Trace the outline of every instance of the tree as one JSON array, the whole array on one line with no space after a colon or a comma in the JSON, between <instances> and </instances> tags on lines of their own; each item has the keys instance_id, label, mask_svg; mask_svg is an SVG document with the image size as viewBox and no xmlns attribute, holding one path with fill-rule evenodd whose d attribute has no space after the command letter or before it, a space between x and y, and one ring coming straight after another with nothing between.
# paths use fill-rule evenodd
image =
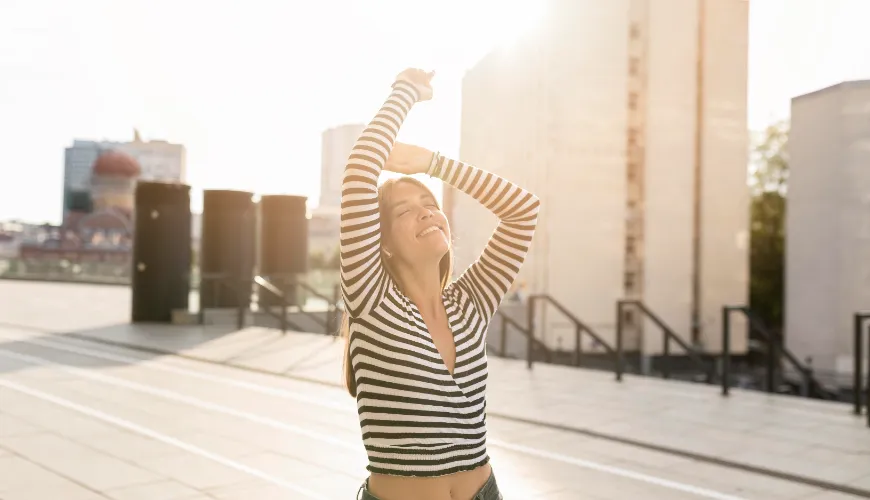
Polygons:
<instances>
[{"instance_id":1,"label":"tree","mask_svg":"<svg viewBox=\"0 0 870 500\"><path fill-rule=\"evenodd\" d=\"M785 218L788 171L787 143L788 137L788 123L780 122L767 127L757 140L752 155L750 188L752 193L751 210L750 274L750 306L754 313L776 332L782 331L784 304L784 290Z\"/></svg>"}]
</instances>

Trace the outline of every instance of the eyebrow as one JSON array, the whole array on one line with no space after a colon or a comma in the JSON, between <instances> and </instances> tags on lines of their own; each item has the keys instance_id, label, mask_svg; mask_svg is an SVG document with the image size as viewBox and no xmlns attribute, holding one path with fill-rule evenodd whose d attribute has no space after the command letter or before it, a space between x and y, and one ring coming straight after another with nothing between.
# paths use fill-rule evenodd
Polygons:
<instances>
[{"instance_id":1,"label":"eyebrow","mask_svg":"<svg viewBox=\"0 0 870 500\"><path fill-rule=\"evenodd\" d=\"M408 203L406 200L401 200L390 205L389 210L392 211L399 207ZM423 201L429 200L435 202L434 196L427 194L423 194L420 196L420 200Z\"/></svg>"},{"instance_id":2,"label":"eyebrow","mask_svg":"<svg viewBox=\"0 0 870 500\"><path fill-rule=\"evenodd\" d=\"M390 205L389 210L392 211L397 208L403 205L407 204L407 202L403 200L392 204Z\"/></svg>"}]
</instances>

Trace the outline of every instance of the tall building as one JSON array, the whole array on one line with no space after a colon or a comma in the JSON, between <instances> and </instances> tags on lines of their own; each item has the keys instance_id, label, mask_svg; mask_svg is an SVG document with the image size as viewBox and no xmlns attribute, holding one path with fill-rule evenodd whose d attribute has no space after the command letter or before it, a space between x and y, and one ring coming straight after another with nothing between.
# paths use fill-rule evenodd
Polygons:
<instances>
[{"instance_id":1,"label":"tall building","mask_svg":"<svg viewBox=\"0 0 870 500\"><path fill-rule=\"evenodd\" d=\"M70 211L79 211L90 212L92 208L90 185L92 167L99 156L104 152L114 150L126 153L133 157L141 167L140 179L149 181L186 182L186 151L184 146L158 140L142 141L137 131L132 142L74 140L73 145L65 149L65 159L62 221Z\"/></svg>"},{"instance_id":2,"label":"tall building","mask_svg":"<svg viewBox=\"0 0 870 500\"><path fill-rule=\"evenodd\" d=\"M355 143L365 128L365 124L345 124L325 130L322 134L321 183L319 206L324 211L333 211L337 213L340 207L341 197L341 181L348 157Z\"/></svg>"},{"instance_id":3,"label":"tall building","mask_svg":"<svg viewBox=\"0 0 870 500\"><path fill-rule=\"evenodd\" d=\"M785 339L787 345L799 359L812 358L812 366L819 373L847 375L853 371L852 317L856 312L870 312L870 147L870 80L846 82L794 98L791 103L791 128L788 145L789 171L786 218Z\"/></svg>"},{"instance_id":4,"label":"tall building","mask_svg":"<svg viewBox=\"0 0 870 500\"><path fill-rule=\"evenodd\" d=\"M75 140L72 146L65 149L65 162L64 175L62 221L70 211L83 212L90 212L92 208L90 193L91 170L96 160L104 149L114 143L103 143L92 141Z\"/></svg>"},{"instance_id":5,"label":"tall building","mask_svg":"<svg viewBox=\"0 0 870 500\"><path fill-rule=\"evenodd\" d=\"M140 179L146 181L177 182L182 183L186 182L186 150L183 145L170 143L162 140L143 141L138 132L134 132L134 141L121 144L118 149L130 155L137 160L142 169Z\"/></svg>"},{"instance_id":6,"label":"tall building","mask_svg":"<svg viewBox=\"0 0 870 500\"><path fill-rule=\"evenodd\" d=\"M528 291L550 294L612 344L615 334L615 303L622 298L640 299L679 335L709 352L721 352L721 306L747 304L749 195L746 179L748 158L747 103L748 3L744 0L550 0L543 24L511 46L491 53L467 73L464 79L460 157L524 185L543 198L538 233L519 280ZM463 194L445 190L445 202L457 242L457 270L461 270L477 257L496 219ZM652 323L628 311L626 347L653 354L661 351L661 333ZM545 311L543 340L552 347L574 348L574 327L562 315ZM746 350L746 331L735 317L731 345L736 353Z\"/></svg>"}]
</instances>

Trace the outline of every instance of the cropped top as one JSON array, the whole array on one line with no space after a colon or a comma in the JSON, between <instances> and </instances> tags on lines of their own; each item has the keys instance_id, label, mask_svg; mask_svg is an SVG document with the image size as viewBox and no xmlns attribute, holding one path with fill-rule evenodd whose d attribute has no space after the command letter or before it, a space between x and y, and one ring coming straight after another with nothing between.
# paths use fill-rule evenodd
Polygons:
<instances>
[{"instance_id":1,"label":"cropped top","mask_svg":"<svg viewBox=\"0 0 870 500\"><path fill-rule=\"evenodd\" d=\"M378 179L400 127L420 95L413 84L400 80L394 84L386 102L358 139L349 157L342 183L340 249L342 295L349 318L349 359L356 383L358 411L369 472L405 476L440 476L476 468L487 463L485 413L486 406L487 368L485 333L492 315L514 281L525 258L536 227L539 201L534 195L496 175L470 165L442 157L434 170L439 178L476 199L500 219L481 256L444 290L442 296L456 348L454 374L449 372L415 304L397 288L381 264Z\"/></svg>"}]
</instances>

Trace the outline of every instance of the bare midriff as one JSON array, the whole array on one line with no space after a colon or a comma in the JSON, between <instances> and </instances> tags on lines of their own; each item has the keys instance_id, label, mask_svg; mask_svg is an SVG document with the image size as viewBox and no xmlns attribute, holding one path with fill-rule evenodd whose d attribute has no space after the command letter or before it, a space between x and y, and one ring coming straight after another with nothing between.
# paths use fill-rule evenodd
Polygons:
<instances>
[{"instance_id":1,"label":"bare midriff","mask_svg":"<svg viewBox=\"0 0 870 500\"><path fill-rule=\"evenodd\" d=\"M492 472L491 465L488 463L475 469L436 477L412 477L376 474L370 475L368 487L370 493L380 500L471 500L478 491L482 488L489 478Z\"/></svg>"}]
</instances>

